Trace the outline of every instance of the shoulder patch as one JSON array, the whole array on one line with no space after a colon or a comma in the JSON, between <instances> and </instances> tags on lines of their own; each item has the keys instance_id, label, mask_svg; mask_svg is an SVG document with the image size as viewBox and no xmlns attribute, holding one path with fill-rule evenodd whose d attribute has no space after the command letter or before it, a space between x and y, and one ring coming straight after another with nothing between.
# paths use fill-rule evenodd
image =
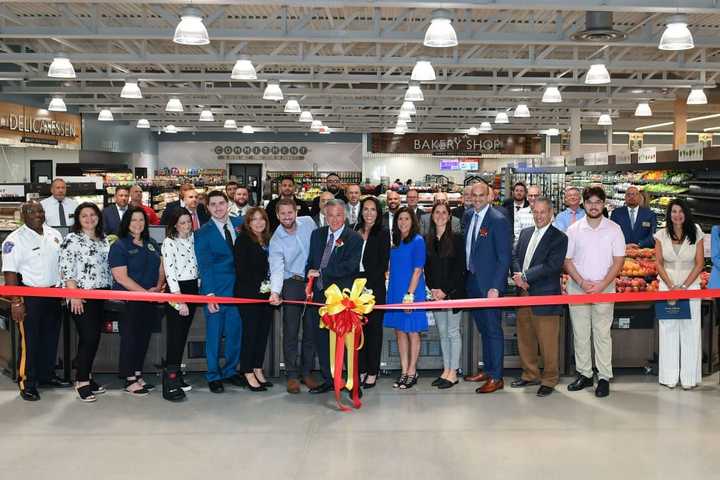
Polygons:
<instances>
[{"instance_id":1,"label":"shoulder patch","mask_svg":"<svg viewBox=\"0 0 720 480\"><path fill-rule=\"evenodd\" d=\"M3 254L7 254L11 253L14 247L14 243L11 241L6 241L3 245L2 250Z\"/></svg>"}]
</instances>

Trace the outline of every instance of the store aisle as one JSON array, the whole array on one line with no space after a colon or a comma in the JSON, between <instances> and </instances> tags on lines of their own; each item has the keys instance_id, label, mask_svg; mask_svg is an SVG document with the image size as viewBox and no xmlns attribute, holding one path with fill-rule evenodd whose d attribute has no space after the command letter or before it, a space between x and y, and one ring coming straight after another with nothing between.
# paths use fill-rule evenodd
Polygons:
<instances>
[{"instance_id":1,"label":"store aisle","mask_svg":"<svg viewBox=\"0 0 720 480\"><path fill-rule=\"evenodd\" d=\"M611 398L597 400L589 390L572 394L565 391L566 377L556 393L546 399L535 398L534 389L505 391L485 396L475 395L474 384L463 384L442 393L429 386L430 378L422 378L419 387L405 392L392 391L390 379L384 378L378 388L366 392L364 409L346 415L336 410L331 396L287 395L281 385L263 394L234 390L222 395L211 395L205 386L192 391L187 402L175 406L163 401L157 390L148 398L130 398L116 389L88 405L78 402L69 391L44 391L42 402L23 402L7 377L0 378L0 475L4 478L45 478L102 479L152 478L176 480L206 478L321 479L326 478L414 479L443 478L604 479L613 474L618 478L720 478L716 465L718 440L720 436L720 389L716 374L695 391L669 390L656 385L654 377L624 376L614 383ZM191 377L191 382L200 386L200 377Z\"/></svg>"}]
</instances>

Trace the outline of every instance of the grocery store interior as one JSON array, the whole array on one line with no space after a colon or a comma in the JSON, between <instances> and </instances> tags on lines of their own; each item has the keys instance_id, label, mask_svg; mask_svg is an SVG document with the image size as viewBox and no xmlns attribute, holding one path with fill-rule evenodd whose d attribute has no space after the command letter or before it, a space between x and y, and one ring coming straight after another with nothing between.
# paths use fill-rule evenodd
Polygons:
<instances>
[{"instance_id":1,"label":"grocery store interior","mask_svg":"<svg viewBox=\"0 0 720 480\"><path fill-rule=\"evenodd\" d=\"M116 187L137 184L143 188L143 202L161 215L168 203L179 200L178 186L190 181L202 195L235 181L249 189L250 204L262 206L277 196L280 177L293 176L298 197L310 202L325 188L328 174L337 174L342 185L359 184L363 195L377 195L384 209L388 189L399 191L404 205L409 184L419 192L419 205L429 212L437 192L446 192L451 207L463 206L463 188L481 180L493 187L497 205L512 197L514 184L537 185L559 214L565 207L565 188L602 185L609 211L624 205L626 189L637 185L644 205L657 215L657 229L666 227L666 209L672 198L684 199L704 233L706 267L700 278L705 289L712 266L710 229L720 223L720 16L720 5L710 0L401 1L391 0L119 0L1 0L0 5L0 242L21 225L20 204L49 196L52 179L65 179L68 198L106 208L113 204ZM663 388L658 382L658 322L654 302L616 303L612 327L613 395L598 399L590 391L568 392L575 375L571 321L566 308L560 319L560 383L549 398L537 398L534 390L508 387L520 373L515 309L503 309L505 390L476 396L475 383L463 382L445 392L429 385L444 367L436 325L421 335L418 386L406 392L391 388L400 366L394 331L385 329L378 388L365 390L360 410L339 413L332 395L286 394L280 314L275 312L264 367L276 388L258 395L239 388L214 396L205 381L205 319L199 308L190 331L182 364L193 390L186 401L172 405L156 393L142 400L123 395L118 369L118 313L109 308L93 371L109 390L92 406L80 403L71 389L42 390L40 402L22 402L17 389L19 335L7 302L0 303L0 478L195 478L205 475L281 478L585 478L720 478L716 462L720 425L720 332L718 307L710 297L701 305L702 383L692 390ZM629 249L615 291L657 291L658 281L653 248ZM468 311L462 314L461 375L482 369L482 342ZM56 364L58 375L71 382L78 335L65 311ZM165 361L164 319L154 330L143 370L157 384ZM150 235L162 242L166 228L156 225Z\"/></svg>"}]
</instances>

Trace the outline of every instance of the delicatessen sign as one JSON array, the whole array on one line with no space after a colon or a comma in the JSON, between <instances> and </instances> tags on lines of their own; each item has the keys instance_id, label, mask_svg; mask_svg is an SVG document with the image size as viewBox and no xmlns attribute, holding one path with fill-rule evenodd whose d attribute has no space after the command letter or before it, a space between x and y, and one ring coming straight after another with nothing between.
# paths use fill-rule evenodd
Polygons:
<instances>
[{"instance_id":1,"label":"delicatessen sign","mask_svg":"<svg viewBox=\"0 0 720 480\"><path fill-rule=\"evenodd\" d=\"M0 143L10 145L39 145L59 148L76 149L81 149L81 120L79 115L56 112L50 112L46 110L24 105L6 102L0 102Z\"/></svg>"},{"instance_id":2,"label":"delicatessen sign","mask_svg":"<svg viewBox=\"0 0 720 480\"><path fill-rule=\"evenodd\" d=\"M494 134L471 136L464 134L407 134L400 136L388 133L372 134L372 153L410 153L448 155L449 154L460 155L521 154L540 154L542 149L542 138L531 135L510 135Z\"/></svg>"}]
</instances>

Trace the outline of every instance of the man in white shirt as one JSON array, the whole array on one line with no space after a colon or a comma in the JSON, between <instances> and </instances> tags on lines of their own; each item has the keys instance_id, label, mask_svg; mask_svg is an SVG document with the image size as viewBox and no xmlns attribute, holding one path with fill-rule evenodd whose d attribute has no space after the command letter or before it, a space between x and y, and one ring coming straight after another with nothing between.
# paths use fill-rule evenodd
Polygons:
<instances>
[{"instance_id":1,"label":"man in white shirt","mask_svg":"<svg viewBox=\"0 0 720 480\"><path fill-rule=\"evenodd\" d=\"M325 191L320 194L319 199L319 213L312 217L316 224L318 228L326 226L327 222L325 212L325 206L330 200L334 199L334 195L330 191Z\"/></svg>"},{"instance_id":2,"label":"man in white shirt","mask_svg":"<svg viewBox=\"0 0 720 480\"><path fill-rule=\"evenodd\" d=\"M250 193L248 188L244 186L238 186L235 190L234 201L229 207L229 212L230 216L239 216L244 217L247 211L251 207L249 201Z\"/></svg>"},{"instance_id":3,"label":"man in white shirt","mask_svg":"<svg viewBox=\"0 0 720 480\"><path fill-rule=\"evenodd\" d=\"M534 226L533 214L532 210L535 202L540 196L540 188L536 185L532 185L527 188L527 206L518 208L514 211L513 226L513 246L517 243L521 231L527 228Z\"/></svg>"},{"instance_id":4,"label":"man in white shirt","mask_svg":"<svg viewBox=\"0 0 720 480\"><path fill-rule=\"evenodd\" d=\"M11 316L18 326L21 360L18 371L18 379L21 398L27 401L36 401L40 399L37 387L66 387L70 384L59 379L54 370L57 358L57 349L61 324L60 299L40 297L11 297ZM20 285L39 288L57 287L60 283L58 262L62 237L58 231L46 225L43 207L39 202L33 201L22 205L21 214L24 224L8 235L2 246L2 266L5 285L10 286Z\"/></svg>"},{"instance_id":5,"label":"man in white shirt","mask_svg":"<svg viewBox=\"0 0 720 480\"><path fill-rule=\"evenodd\" d=\"M74 222L74 212L78 205L74 200L66 197L66 182L60 178L55 178L50 186L51 196L41 201L45 214L46 225L67 227L72 226Z\"/></svg>"},{"instance_id":6,"label":"man in white shirt","mask_svg":"<svg viewBox=\"0 0 720 480\"><path fill-rule=\"evenodd\" d=\"M356 184L351 184L346 187L345 193L347 198L346 209L346 216L349 227L354 230L360 219L362 213L360 210L360 199L361 193L360 186Z\"/></svg>"}]
</instances>

